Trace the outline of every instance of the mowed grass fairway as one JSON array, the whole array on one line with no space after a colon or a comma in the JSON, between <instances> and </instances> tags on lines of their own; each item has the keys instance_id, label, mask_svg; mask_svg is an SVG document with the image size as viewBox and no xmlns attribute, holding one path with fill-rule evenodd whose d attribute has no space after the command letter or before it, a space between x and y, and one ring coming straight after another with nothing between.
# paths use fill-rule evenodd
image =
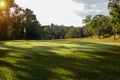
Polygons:
<instances>
[{"instance_id":1,"label":"mowed grass fairway","mask_svg":"<svg viewBox=\"0 0 120 80\"><path fill-rule=\"evenodd\" d=\"M86 39L75 39L71 40L63 40L37 41L1 41L0 44L0 80L120 80L120 42L114 42L107 43L110 41L104 41L100 42L96 40L90 41Z\"/></svg>"}]
</instances>

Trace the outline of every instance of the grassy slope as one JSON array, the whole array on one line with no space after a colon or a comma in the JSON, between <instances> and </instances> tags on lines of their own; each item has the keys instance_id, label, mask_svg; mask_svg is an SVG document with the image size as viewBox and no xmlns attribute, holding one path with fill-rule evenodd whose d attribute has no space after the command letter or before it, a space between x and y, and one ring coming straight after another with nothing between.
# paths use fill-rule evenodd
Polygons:
<instances>
[{"instance_id":1,"label":"grassy slope","mask_svg":"<svg viewBox=\"0 0 120 80\"><path fill-rule=\"evenodd\" d=\"M76 39L70 40L72 39L66 40L61 40L41 41L6 41L0 42L0 80L120 80L120 45L119 41L115 42L114 40L109 39L101 40L95 39L89 38L91 39ZM108 43L108 40L110 40L110 43Z\"/></svg>"}]
</instances>

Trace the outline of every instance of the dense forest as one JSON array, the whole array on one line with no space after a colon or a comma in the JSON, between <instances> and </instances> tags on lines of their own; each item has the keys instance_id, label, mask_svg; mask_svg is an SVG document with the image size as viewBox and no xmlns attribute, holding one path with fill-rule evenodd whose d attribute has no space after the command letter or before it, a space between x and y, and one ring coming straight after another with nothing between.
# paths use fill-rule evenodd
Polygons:
<instances>
[{"instance_id":1,"label":"dense forest","mask_svg":"<svg viewBox=\"0 0 120 80\"><path fill-rule=\"evenodd\" d=\"M51 25L41 25L39 21L37 20L36 16L32 10L27 8L25 9L21 8L20 6L16 4L14 0L2 0L0 1L5 1L3 2L7 5L3 6L4 5L0 4L0 40L19 40L23 39L32 40L51 39L56 39L73 38L80 38L94 36L98 36L99 39L105 38L107 37L114 36L114 39L119 39L116 36L120 35L120 0L109 0L108 7L109 12L110 16L106 16L101 14L99 14L95 16L87 15L85 19L83 19L84 26L78 27L72 26L58 25L51 23Z\"/></svg>"}]
</instances>

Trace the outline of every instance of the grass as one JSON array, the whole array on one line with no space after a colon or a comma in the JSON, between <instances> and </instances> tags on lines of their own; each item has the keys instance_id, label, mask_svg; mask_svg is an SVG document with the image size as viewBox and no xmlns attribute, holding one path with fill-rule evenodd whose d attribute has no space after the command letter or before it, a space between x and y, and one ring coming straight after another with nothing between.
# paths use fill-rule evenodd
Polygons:
<instances>
[{"instance_id":1,"label":"grass","mask_svg":"<svg viewBox=\"0 0 120 80\"><path fill-rule=\"evenodd\" d=\"M112 41L108 43L108 41L104 40L103 41L88 39L71 39L67 40L63 40L37 41L1 41L0 44L0 80L120 80L120 45L119 41L116 42Z\"/></svg>"}]
</instances>

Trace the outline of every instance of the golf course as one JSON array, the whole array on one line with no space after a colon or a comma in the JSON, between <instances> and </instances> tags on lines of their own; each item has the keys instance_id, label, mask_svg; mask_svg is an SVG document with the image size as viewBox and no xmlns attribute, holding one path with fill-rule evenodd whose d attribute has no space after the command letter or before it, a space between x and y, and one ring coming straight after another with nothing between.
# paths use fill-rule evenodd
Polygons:
<instances>
[{"instance_id":1,"label":"golf course","mask_svg":"<svg viewBox=\"0 0 120 80\"><path fill-rule=\"evenodd\" d=\"M34 1L26 0L0 0L0 80L120 80L120 0L32 0Z\"/></svg>"},{"instance_id":2,"label":"golf course","mask_svg":"<svg viewBox=\"0 0 120 80\"><path fill-rule=\"evenodd\" d=\"M120 80L120 41L113 41L115 40L107 41L111 39L105 40L94 39L90 38L92 39L73 39L53 40L27 40L5 41L0 41L0 80Z\"/></svg>"}]
</instances>

